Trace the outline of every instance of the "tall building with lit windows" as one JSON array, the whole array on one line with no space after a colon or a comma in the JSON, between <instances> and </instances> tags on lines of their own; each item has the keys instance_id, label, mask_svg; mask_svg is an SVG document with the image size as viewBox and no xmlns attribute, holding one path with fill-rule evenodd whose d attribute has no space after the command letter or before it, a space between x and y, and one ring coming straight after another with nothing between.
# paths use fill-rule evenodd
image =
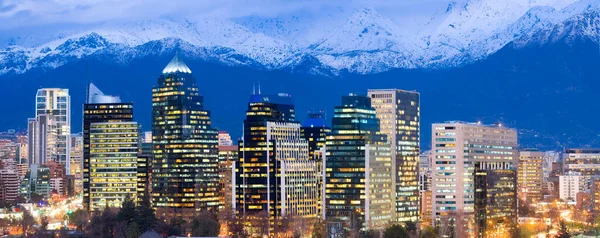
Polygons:
<instances>
[{"instance_id":1,"label":"tall building with lit windows","mask_svg":"<svg viewBox=\"0 0 600 238\"><path fill-rule=\"evenodd\" d=\"M129 121L108 121L91 123L89 129L89 138L90 158L89 169L90 173L89 188L89 209L92 211L101 210L107 205L110 207L120 207L124 199L128 197L135 200L137 197L137 165L138 139L139 135L137 122Z\"/></svg>"},{"instance_id":2,"label":"tall building with lit windows","mask_svg":"<svg viewBox=\"0 0 600 238\"><path fill-rule=\"evenodd\" d=\"M304 220L310 224L309 220L317 218L319 197L318 185L321 178L316 161L309 157L308 142L301 137L301 125L295 121L295 110L290 96L286 94L268 95L253 94L250 98L248 108L244 122L244 136L239 142L238 160L235 164L235 211L238 218L247 221L249 231L253 234L273 236L278 233L296 229L293 225L286 227L282 222L284 218L297 221ZM303 234L309 229L297 230Z\"/></svg>"},{"instance_id":3,"label":"tall building with lit windows","mask_svg":"<svg viewBox=\"0 0 600 238\"><path fill-rule=\"evenodd\" d=\"M36 97L36 117L39 115L49 115L53 116L56 124L57 135L56 144L56 161L65 165L67 169L66 173L70 173L70 142L69 138L71 134L71 118L70 97L68 89L52 88L43 88L37 90Z\"/></svg>"},{"instance_id":4,"label":"tall building with lit windows","mask_svg":"<svg viewBox=\"0 0 600 238\"><path fill-rule=\"evenodd\" d=\"M545 152L533 150L524 150L519 152L518 175L518 194L520 199L531 203L535 203L543 198L542 192L544 183L543 182L543 160L545 156Z\"/></svg>"},{"instance_id":5,"label":"tall building with lit windows","mask_svg":"<svg viewBox=\"0 0 600 238\"><path fill-rule=\"evenodd\" d=\"M307 120L303 124L301 128L302 137L309 142L309 154L311 158L314 158L314 153L322 148L326 146L326 140L327 136L331 134L331 128L325 124L325 117L323 112L312 112L308 114Z\"/></svg>"},{"instance_id":6,"label":"tall building with lit windows","mask_svg":"<svg viewBox=\"0 0 600 238\"><path fill-rule=\"evenodd\" d=\"M172 216L191 216L196 211L218 210L219 206L218 145L218 131L211 125L210 113L204 106L203 98L200 94L191 70L176 54L163 70L158 80L158 85L152 89L152 132L154 151L154 159L152 165L152 201L159 215Z\"/></svg>"},{"instance_id":7,"label":"tall building with lit windows","mask_svg":"<svg viewBox=\"0 0 600 238\"><path fill-rule=\"evenodd\" d=\"M133 120L133 103L122 103L119 97L104 95L95 85L90 84L87 102L84 106L83 117L83 205L89 211L100 209L107 203L111 206L120 206L123 198L128 194L135 197L135 167L131 175L132 165L136 163L137 143L137 125ZM133 189L131 187L133 181Z\"/></svg>"},{"instance_id":8,"label":"tall building with lit windows","mask_svg":"<svg viewBox=\"0 0 600 238\"><path fill-rule=\"evenodd\" d=\"M420 132L420 95L418 92L395 89L370 89L367 94L371 99L372 105L380 122L381 133L385 134L391 145L392 151L392 157L395 178L392 182L395 196L395 215L396 221L401 222L411 221L416 222L419 218L420 203L419 178Z\"/></svg>"},{"instance_id":9,"label":"tall building with lit windows","mask_svg":"<svg viewBox=\"0 0 600 238\"><path fill-rule=\"evenodd\" d=\"M338 238L347 232L373 229L380 230L385 228L389 223L394 221L395 211L392 183L392 151L385 134L380 133L379 122L369 97L351 94L342 98L342 105L335 107L332 122L332 135L328 137L327 144L325 165L326 169L325 194L325 213L329 229Z\"/></svg>"},{"instance_id":10,"label":"tall building with lit windows","mask_svg":"<svg viewBox=\"0 0 600 238\"><path fill-rule=\"evenodd\" d=\"M432 220L435 226L442 226L450 219L454 220L456 237L482 237L492 229L498 229L503 226L504 231L508 231L508 225L516 221L516 169L518 161L517 142L517 134L516 130L498 125L484 125L480 123L448 122L432 124Z\"/></svg>"}]
</instances>

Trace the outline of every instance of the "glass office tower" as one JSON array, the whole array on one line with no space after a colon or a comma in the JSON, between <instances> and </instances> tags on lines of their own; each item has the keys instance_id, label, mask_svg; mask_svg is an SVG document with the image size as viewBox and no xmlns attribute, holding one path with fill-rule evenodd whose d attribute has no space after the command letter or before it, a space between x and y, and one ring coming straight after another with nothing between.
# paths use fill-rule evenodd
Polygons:
<instances>
[{"instance_id":1,"label":"glass office tower","mask_svg":"<svg viewBox=\"0 0 600 238\"><path fill-rule=\"evenodd\" d=\"M326 148L325 212L329 227L336 237L343 237L346 232L359 232L360 230L375 229L383 230L394 219L394 200L392 196L392 153L385 134L380 133L379 124L375 109L371 107L371 101L369 97L352 94L342 98L342 105L335 107L334 116L332 120L332 135L328 138Z\"/></svg>"},{"instance_id":2,"label":"glass office tower","mask_svg":"<svg viewBox=\"0 0 600 238\"><path fill-rule=\"evenodd\" d=\"M158 85L152 89L152 132L154 151L154 157L152 173L152 199L159 215L178 216L184 216L193 215L193 211L215 210L219 208L218 141L218 131L212 127L210 119L210 112L204 108L203 97L199 95L198 89L191 71L183 61L176 55L164 69L158 80Z\"/></svg>"},{"instance_id":3,"label":"glass office tower","mask_svg":"<svg viewBox=\"0 0 600 238\"><path fill-rule=\"evenodd\" d=\"M71 133L71 117L69 89L51 88L42 88L37 91L36 96L36 118L39 115L52 115L55 121L57 130L56 151L56 161L64 164L69 174L70 174L70 142L69 138Z\"/></svg>"},{"instance_id":4,"label":"glass office tower","mask_svg":"<svg viewBox=\"0 0 600 238\"><path fill-rule=\"evenodd\" d=\"M397 221L402 222L411 221L416 222L419 217L419 172L418 168L420 151L420 95L418 92L395 89L370 89L368 94L371 99L373 108L376 110L377 117L380 121L381 132L386 134L392 148L393 163L395 178L393 182L396 204L396 217Z\"/></svg>"},{"instance_id":5,"label":"glass office tower","mask_svg":"<svg viewBox=\"0 0 600 238\"><path fill-rule=\"evenodd\" d=\"M104 190L105 185L113 184L120 179L117 177L111 177L112 170L105 170L102 166L108 169L107 165L113 163L117 164L124 163L125 165L129 163L128 155L122 162L116 158L111 158L123 152L129 153L133 142L123 138L111 139L99 139L100 136L107 133L109 128L101 128L109 125L102 123L133 123L133 107L132 103L122 103L120 99L116 97L105 95L97 88L93 84L89 84L89 96L86 104L84 104L83 119L83 202L84 206L89 212L99 208L97 202L103 200L97 196L109 196L100 194L108 191ZM116 145L123 142L126 143L124 147L113 148L114 152L109 152L107 148L103 149L102 147L107 146ZM133 132L127 132L124 134L130 134ZM113 201L111 205L117 204ZM124 178L125 181L131 178ZM135 188L133 193L135 196Z\"/></svg>"}]
</instances>

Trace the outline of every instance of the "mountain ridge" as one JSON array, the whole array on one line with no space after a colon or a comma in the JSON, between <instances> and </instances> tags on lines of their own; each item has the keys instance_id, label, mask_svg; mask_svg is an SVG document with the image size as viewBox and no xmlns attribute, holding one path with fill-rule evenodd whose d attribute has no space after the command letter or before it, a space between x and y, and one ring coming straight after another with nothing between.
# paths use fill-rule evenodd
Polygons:
<instances>
[{"instance_id":1,"label":"mountain ridge","mask_svg":"<svg viewBox=\"0 0 600 238\"><path fill-rule=\"evenodd\" d=\"M157 44L167 48L179 47L190 57L232 65L257 67L268 70L294 69L316 74L334 76L344 72L363 74L373 74L397 68L410 69L446 68L459 67L484 59L511 43L519 47L551 40L550 36L560 39L556 33L548 35L552 29L561 29L584 35L597 42L600 37L598 18L599 0L539 0L526 2L511 0L502 2L491 0L470 0L453 2L423 25L419 32L409 32L404 27L407 23L399 22L373 8L367 7L333 13L329 16L252 19L216 19L203 17L172 20L164 19L148 20L98 26L78 33L58 34L55 40L37 43L30 37L23 37L23 46L15 39L10 40L9 46L0 51L0 75L13 73L21 74L33 69L53 69L69 63L91 57L108 59L116 64L126 64L134 58L161 52L141 52L140 50L156 50L148 45ZM323 23L318 26L319 19L327 19ZM313 63L309 68L306 59Z\"/></svg>"}]
</instances>

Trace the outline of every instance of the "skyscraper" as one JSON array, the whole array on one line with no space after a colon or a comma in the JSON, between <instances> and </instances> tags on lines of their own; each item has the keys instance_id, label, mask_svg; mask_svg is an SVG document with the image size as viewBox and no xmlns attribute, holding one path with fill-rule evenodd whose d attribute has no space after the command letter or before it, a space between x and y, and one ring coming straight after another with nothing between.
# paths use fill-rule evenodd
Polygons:
<instances>
[{"instance_id":1,"label":"skyscraper","mask_svg":"<svg viewBox=\"0 0 600 238\"><path fill-rule=\"evenodd\" d=\"M68 89L52 88L42 88L37 91L36 96L36 117L40 115L53 115L56 125L57 132L56 153L56 161L64 164L67 169L67 173L70 173L70 143L69 138L71 134L71 118L70 97Z\"/></svg>"},{"instance_id":2,"label":"skyscraper","mask_svg":"<svg viewBox=\"0 0 600 238\"><path fill-rule=\"evenodd\" d=\"M418 169L420 149L420 93L413 91L408 91L396 89L375 89L369 90L368 94L372 102L372 107L376 110L377 116L380 121L381 132L387 136L388 140L391 144L392 152L392 160L394 171L394 180L392 183L394 187L395 199L396 220L400 222L413 221L418 221L420 204L419 203L420 194L419 189L419 173Z\"/></svg>"},{"instance_id":3,"label":"skyscraper","mask_svg":"<svg viewBox=\"0 0 600 238\"><path fill-rule=\"evenodd\" d=\"M453 222L455 237L481 236L485 235L486 223L491 222L490 217L486 220L487 212L500 205L510 209L516 206L516 194L517 138L516 130L496 125L483 125L479 123L448 122L432 124L432 196L433 200L432 219L435 226L446 226L449 220ZM503 217L497 219L505 219L507 223L516 222L516 211L512 211L513 216L502 213ZM494 198L495 203L489 205L483 202L489 197ZM507 207L506 204L515 204Z\"/></svg>"},{"instance_id":4,"label":"skyscraper","mask_svg":"<svg viewBox=\"0 0 600 238\"><path fill-rule=\"evenodd\" d=\"M29 165L34 164L42 165L51 160L57 160L58 132L55 116L46 114L41 114L36 116L36 118L32 118L28 120L28 156L29 154L28 163Z\"/></svg>"},{"instance_id":5,"label":"skyscraper","mask_svg":"<svg viewBox=\"0 0 600 238\"><path fill-rule=\"evenodd\" d=\"M152 130L154 153L152 176L153 185L152 192L153 205L157 208L158 213L173 216L186 216L193 215L193 211L215 210L219 208L218 145L218 131L211 126L210 112L204 108L203 97L199 95L198 89L191 71L179 57L176 55L164 69L158 80L158 85L153 88Z\"/></svg>"},{"instance_id":6,"label":"skyscraper","mask_svg":"<svg viewBox=\"0 0 600 238\"><path fill-rule=\"evenodd\" d=\"M385 134L380 133L379 124L375 109L371 107L371 101L369 97L352 95L342 97L342 105L335 107L332 122L332 134L327 141L326 159L325 206L326 218L333 233L338 237L344 233L343 229L356 232L369 229L383 229L394 220L394 200L392 188L392 153Z\"/></svg>"},{"instance_id":7,"label":"skyscraper","mask_svg":"<svg viewBox=\"0 0 600 238\"><path fill-rule=\"evenodd\" d=\"M316 161L309 159L308 142L300 136L300 124L295 121L295 110L290 96L286 94L268 95L261 95L253 94L250 98L244 122L244 131L243 138L239 142L238 160L235 164L235 205L237 217L247 221L251 224L250 231L254 234L270 235L293 228L282 225L283 219L287 218L292 220L315 219L318 215L318 203L320 199L317 185L320 177ZM300 224L296 224L300 232L306 232L307 228L303 230ZM312 224L308 221L304 225Z\"/></svg>"},{"instance_id":8,"label":"skyscraper","mask_svg":"<svg viewBox=\"0 0 600 238\"><path fill-rule=\"evenodd\" d=\"M71 141L70 139L71 147L70 145L71 151L70 174L73 175L74 182L73 187L74 185L74 193L77 194L81 193L83 188L83 137L82 133L81 133L71 135Z\"/></svg>"},{"instance_id":9,"label":"skyscraper","mask_svg":"<svg viewBox=\"0 0 600 238\"><path fill-rule=\"evenodd\" d=\"M122 103L120 98L103 94L95 85L89 84L89 96L83 112L83 203L85 208L90 211L102 208L108 203L109 206L120 206L124 197L128 196L135 197L136 191L136 172L138 133L137 123L133 122L133 103Z\"/></svg>"},{"instance_id":10,"label":"skyscraper","mask_svg":"<svg viewBox=\"0 0 600 238\"><path fill-rule=\"evenodd\" d=\"M327 136L331 134L331 129L325 123L325 118L323 112L313 112L308 114L308 118L303 124L301 128L302 137L309 143L309 156L314 159L314 152L322 148L326 145L326 140Z\"/></svg>"},{"instance_id":11,"label":"skyscraper","mask_svg":"<svg viewBox=\"0 0 600 238\"><path fill-rule=\"evenodd\" d=\"M542 198L543 182L543 159L546 153L542 152L533 150L525 150L519 152L518 177L518 191L519 197L525 201L534 203L538 201Z\"/></svg>"}]
</instances>

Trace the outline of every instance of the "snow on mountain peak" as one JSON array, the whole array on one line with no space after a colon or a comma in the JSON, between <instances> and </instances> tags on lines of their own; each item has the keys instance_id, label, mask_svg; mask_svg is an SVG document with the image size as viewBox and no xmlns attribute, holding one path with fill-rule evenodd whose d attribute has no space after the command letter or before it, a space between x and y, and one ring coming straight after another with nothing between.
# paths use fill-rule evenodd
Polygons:
<instances>
[{"instance_id":1,"label":"snow on mountain peak","mask_svg":"<svg viewBox=\"0 0 600 238\"><path fill-rule=\"evenodd\" d=\"M355 9L336 9L326 13L303 14L271 17L248 17L236 19L220 19L204 17L171 20L161 19L138 21L123 23L109 23L74 32L54 34L37 39L28 36L13 38L6 45L11 45L0 51L0 74L11 73L23 73L36 68L51 69L85 57L114 58L110 61L124 64L137 57L167 53L170 49L177 48L192 57L235 65L256 65L267 69L296 68L297 64L322 64L313 66L322 69L360 73L374 73L396 68L451 67L482 59L512 42L516 45L524 45L534 41L548 41L575 34L579 34L596 40L600 39L597 9L600 9L600 0L457 0L449 3L423 22L382 13L375 7L366 7ZM406 27L415 27L416 31L409 31Z\"/></svg>"}]
</instances>

